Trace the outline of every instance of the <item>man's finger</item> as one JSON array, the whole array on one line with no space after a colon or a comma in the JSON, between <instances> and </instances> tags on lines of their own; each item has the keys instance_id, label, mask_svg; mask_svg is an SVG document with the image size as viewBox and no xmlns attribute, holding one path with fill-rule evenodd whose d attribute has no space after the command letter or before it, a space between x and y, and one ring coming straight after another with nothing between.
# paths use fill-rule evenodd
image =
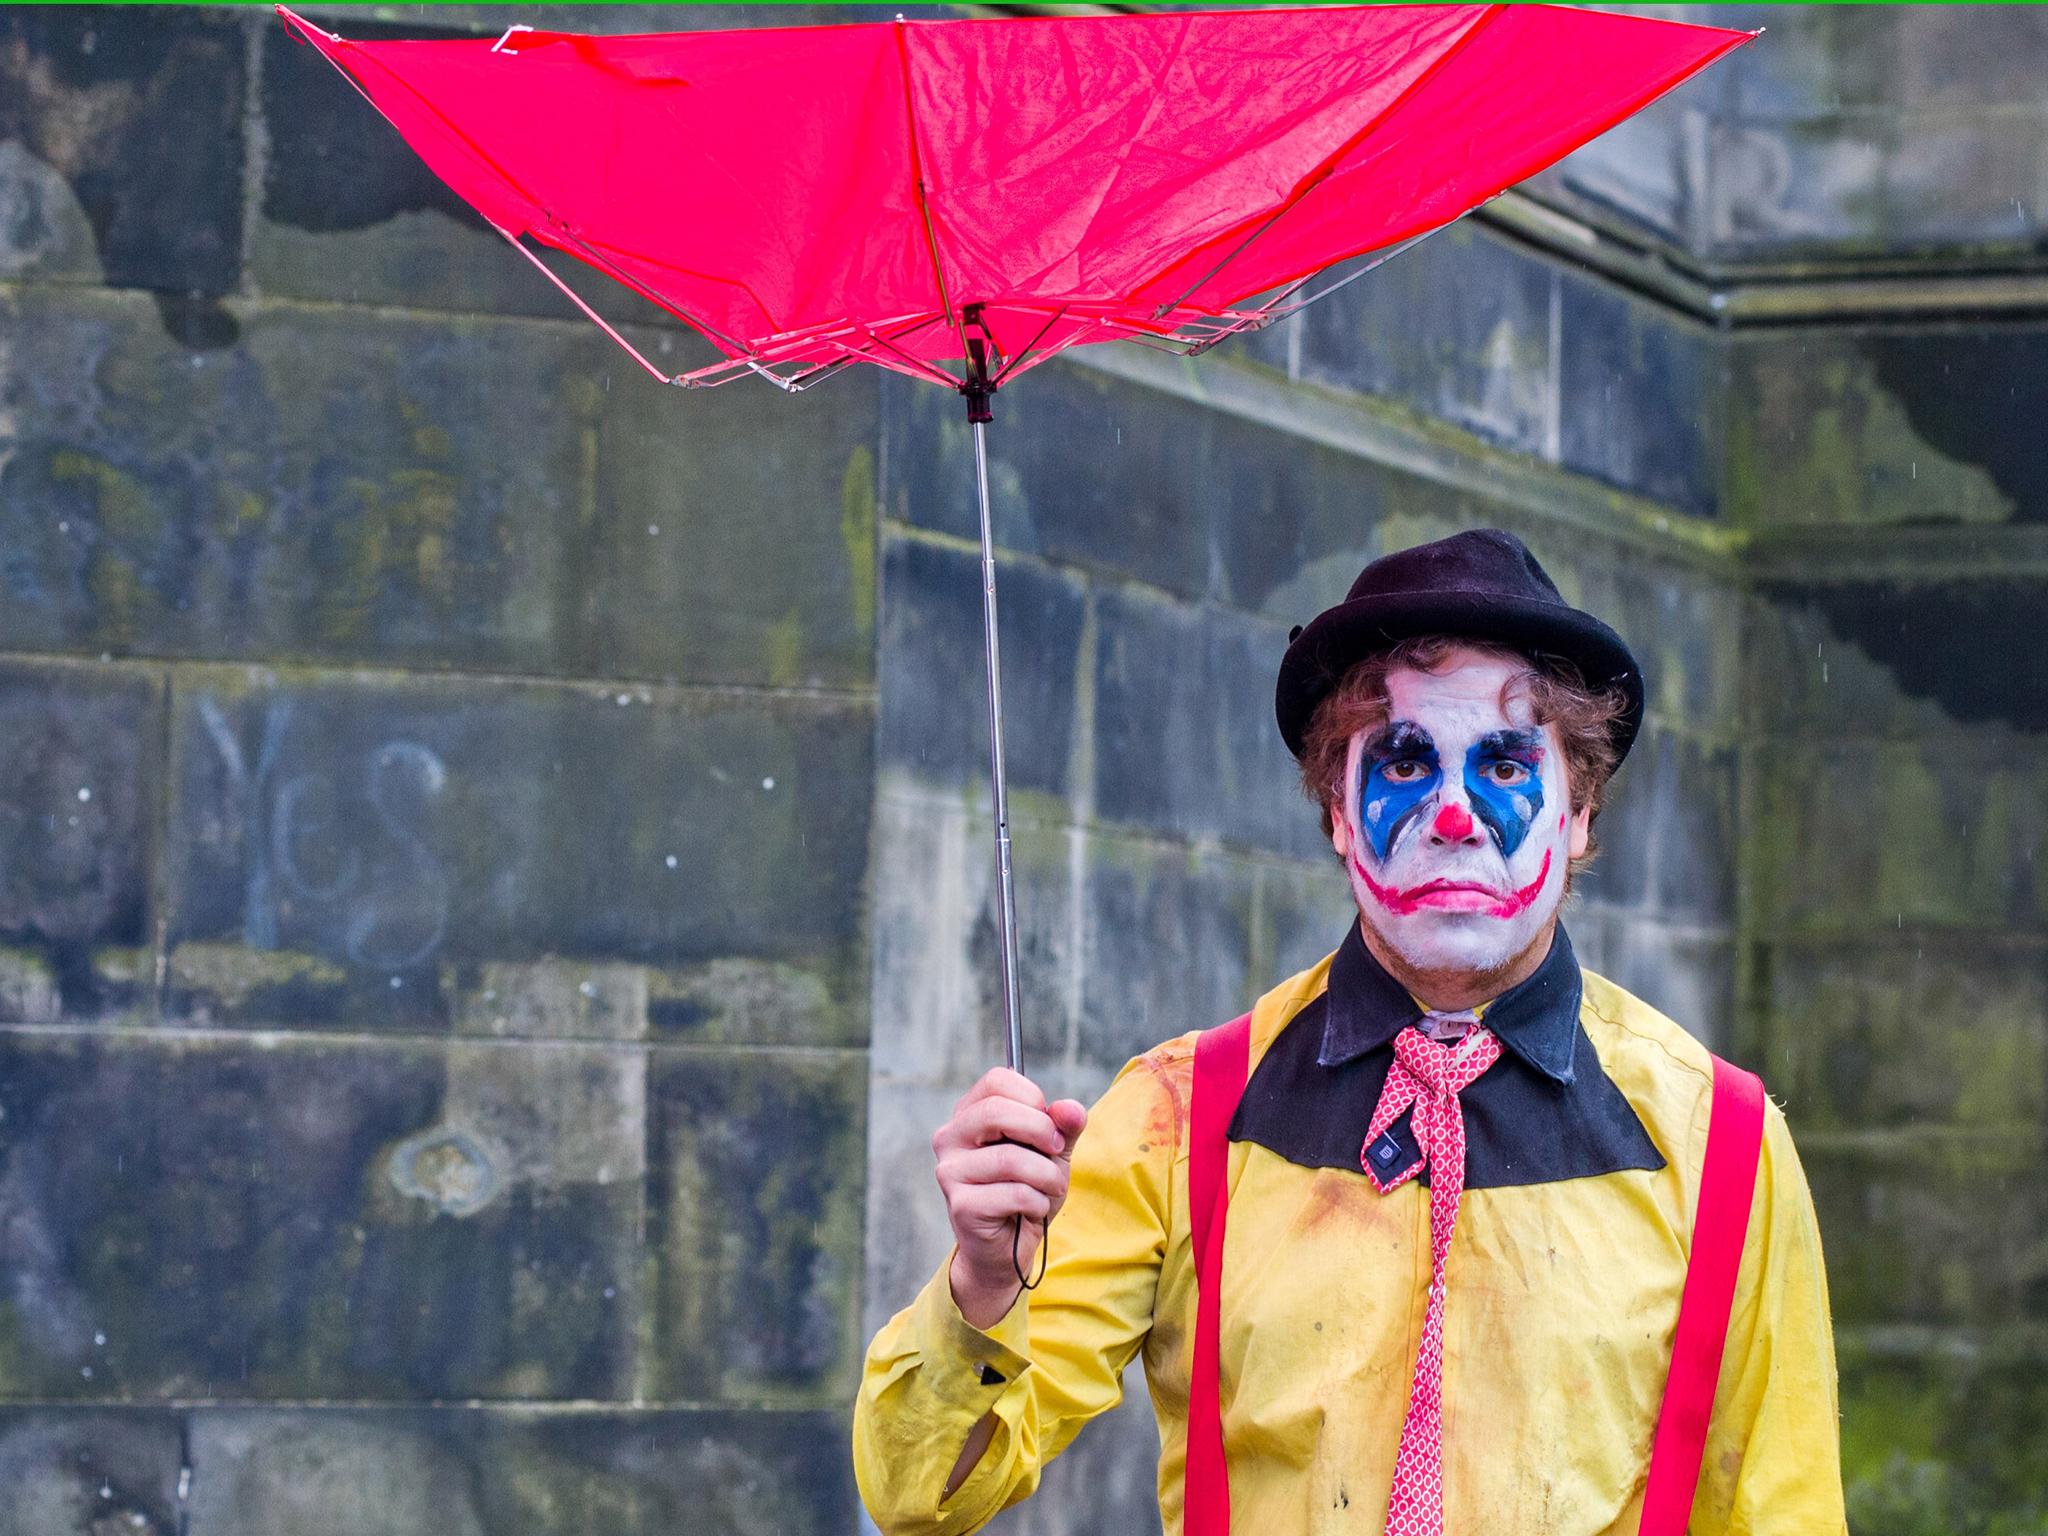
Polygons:
<instances>
[{"instance_id":1,"label":"man's finger","mask_svg":"<svg viewBox=\"0 0 2048 1536\"><path fill-rule=\"evenodd\" d=\"M1007 1098L989 1098L969 1107L959 1118L958 1124L968 1145L985 1145L1007 1140L1031 1147L1055 1157L1064 1149L1064 1139L1056 1123L1049 1114Z\"/></svg>"},{"instance_id":2,"label":"man's finger","mask_svg":"<svg viewBox=\"0 0 2048 1536\"><path fill-rule=\"evenodd\" d=\"M1054 1197L1063 1192L1067 1181L1065 1164L1028 1148L1008 1143L997 1144L957 1152L947 1159L940 1171L941 1182L965 1186L1015 1182L1028 1184Z\"/></svg>"},{"instance_id":3,"label":"man's finger","mask_svg":"<svg viewBox=\"0 0 2048 1536\"><path fill-rule=\"evenodd\" d=\"M1060 1134L1062 1144L1057 1155L1062 1161L1070 1164L1079 1138L1086 1125L1088 1117L1086 1108L1076 1100L1062 1099L1048 1106L1047 1113Z\"/></svg>"},{"instance_id":4,"label":"man's finger","mask_svg":"<svg viewBox=\"0 0 2048 1536\"><path fill-rule=\"evenodd\" d=\"M988 1070L957 1103L955 1109L956 1114L975 1103L993 1097L1012 1100L1042 1111L1047 1106L1044 1094L1031 1080L1010 1069L998 1067Z\"/></svg>"}]
</instances>

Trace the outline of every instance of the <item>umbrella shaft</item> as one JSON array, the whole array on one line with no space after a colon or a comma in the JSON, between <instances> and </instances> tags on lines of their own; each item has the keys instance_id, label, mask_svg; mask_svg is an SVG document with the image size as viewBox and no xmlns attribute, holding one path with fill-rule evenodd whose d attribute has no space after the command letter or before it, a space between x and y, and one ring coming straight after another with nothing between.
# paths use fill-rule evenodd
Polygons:
<instances>
[{"instance_id":1,"label":"umbrella shaft","mask_svg":"<svg viewBox=\"0 0 2048 1536\"><path fill-rule=\"evenodd\" d=\"M1014 894L1004 752L995 564L988 485L984 421L973 421L972 426L981 536L985 651L989 721L989 734L997 864L997 915L1006 1038L1006 1063L1013 1071L1023 1071L1020 1000Z\"/></svg>"}]
</instances>

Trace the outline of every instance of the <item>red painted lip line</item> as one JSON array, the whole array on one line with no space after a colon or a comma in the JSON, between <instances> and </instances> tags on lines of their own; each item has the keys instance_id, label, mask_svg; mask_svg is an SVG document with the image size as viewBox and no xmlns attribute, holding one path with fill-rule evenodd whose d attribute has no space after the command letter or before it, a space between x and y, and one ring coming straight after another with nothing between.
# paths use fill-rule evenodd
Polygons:
<instances>
[{"instance_id":1,"label":"red painted lip line","mask_svg":"<svg viewBox=\"0 0 2048 1536\"><path fill-rule=\"evenodd\" d=\"M1396 915L1409 915L1430 904L1432 895L1478 894L1497 898L1493 906L1467 909L1483 911L1485 915L1504 920L1518 916L1531 905L1544 886L1552 863L1551 851L1546 849L1539 873L1531 883L1501 898L1490 887L1469 882L1434 881L1404 890L1383 886L1373 880L1354 851L1351 866L1375 898Z\"/></svg>"}]
</instances>

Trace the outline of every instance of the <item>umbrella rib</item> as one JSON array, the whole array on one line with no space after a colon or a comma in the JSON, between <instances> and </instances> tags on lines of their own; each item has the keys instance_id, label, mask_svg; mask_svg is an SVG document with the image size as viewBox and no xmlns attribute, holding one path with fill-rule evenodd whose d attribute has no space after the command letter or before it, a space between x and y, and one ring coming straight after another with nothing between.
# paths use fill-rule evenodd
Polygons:
<instances>
[{"instance_id":1,"label":"umbrella rib","mask_svg":"<svg viewBox=\"0 0 2048 1536\"><path fill-rule=\"evenodd\" d=\"M924 180L911 85L911 75L906 36L906 23L899 17L893 25L903 83L906 127L911 160L913 191L925 233L927 250L931 260L942 313L954 331L960 346L963 365L967 365L969 355L963 324L950 299L941 261Z\"/></svg>"},{"instance_id":2,"label":"umbrella rib","mask_svg":"<svg viewBox=\"0 0 2048 1536\"><path fill-rule=\"evenodd\" d=\"M1346 156L1438 77L1440 73L1507 9L1504 4L1492 4L1449 48L1387 105L1322 161L1283 203L1178 298L1160 305L1154 316L1160 318L1180 306L1220 274L1233 261L1332 175Z\"/></svg>"},{"instance_id":3,"label":"umbrella rib","mask_svg":"<svg viewBox=\"0 0 2048 1536\"><path fill-rule=\"evenodd\" d=\"M535 255L515 236L500 226L493 224L494 229L580 309L586 317L596 324L651 375L662 383L673 383L674 379L652 363L564 281Z\"/></svg>"},{"instance_id":4,"label":"umbrella rib","mask_svg":"<svg viewBox=\"0 0 2048 1536\"><path fill-rule=\"evenodd\" d=\"M1017 354L1010 364L999 370L992 384L999 384L1017 373L1020 365L1032 350L1052 329L1067 312L1068 306L1062 305L1055 308L1042 327Z\"/></svg>"}]
</instances>

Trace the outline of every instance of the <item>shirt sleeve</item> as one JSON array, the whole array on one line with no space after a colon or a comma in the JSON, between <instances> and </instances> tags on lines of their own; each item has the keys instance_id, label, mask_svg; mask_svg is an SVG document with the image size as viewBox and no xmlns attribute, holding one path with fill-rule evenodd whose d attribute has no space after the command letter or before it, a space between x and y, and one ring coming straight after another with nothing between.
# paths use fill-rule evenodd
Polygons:
<instances>
[{"instance_id":1,"label":"shirt sleeve","mask_svg":"<svg viewBox=\"0 0 2048 1536\"><path fill-rule=\"evenodd\" d=\"M1706 1536L1838 1536L1846 1530L1841 1474L1838 1394L1829 1302L1813 1202L1784 1117L1775 1104L1767 1104L1765 1131L1750 1221L1690 1529Z\"/></svg>"},{"instance_id":2,"label":"shirt sleeve","mask_svg":"<svg viewBox=\"0 0 2048 1536\"><path fill-rule=\"evenodd\" d=\"M1185 1102L1154 1053L1129 1064L1094 1107L1076 1149L1067 1202L1053 1222L1045 1278L986 1334L967 1323L952 1300L948 1257L914 1302L885 1326L870 1343L854 1414L854 1465L863 1501L884 1536L968 1532L1036 1490L1044 1465L1068 1445L1088 1420L1121 1401L1123 1373L1150 1330L1157 1285L1171 1223L1171 1176ZM996 1416L995 1436L969 1476L949 1499L943 1488L973 1428L989 1412Z\"/></svg>"}]
</instances>

